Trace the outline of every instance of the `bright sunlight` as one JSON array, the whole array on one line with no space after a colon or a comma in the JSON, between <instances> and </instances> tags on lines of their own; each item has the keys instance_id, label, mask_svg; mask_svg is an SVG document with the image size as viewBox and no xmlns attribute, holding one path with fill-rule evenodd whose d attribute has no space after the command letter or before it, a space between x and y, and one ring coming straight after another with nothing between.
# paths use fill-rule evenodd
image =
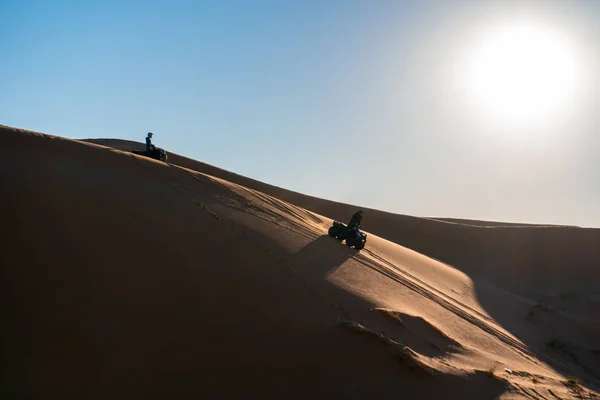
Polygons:
<instances>
[{"instance_id":1,"label":"bright sunlight","mask_svg":"<svg viewBox=\"0 0 600 400\"><path fill-rule=\"evenodd\" d=\"M468 95L486 119L515 127L524 127L543 124L567 112L571 104L575 99L580 80L580 71L581 63L577 59L574 48L566 37L559 32L539 25L529 24L511 24L497 28L481 35L472 53L467 70Z\"/></svg>"}]
</instances>

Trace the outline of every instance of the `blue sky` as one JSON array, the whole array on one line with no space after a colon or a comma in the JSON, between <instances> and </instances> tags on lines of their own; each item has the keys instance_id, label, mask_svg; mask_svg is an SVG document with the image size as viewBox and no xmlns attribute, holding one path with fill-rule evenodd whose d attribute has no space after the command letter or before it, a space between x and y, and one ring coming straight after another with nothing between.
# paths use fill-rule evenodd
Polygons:
<instances>
[{"instance_id":1,"label":"blue sky","mask_svg":"<svg viewBox=\"0 0 600 400\"><path fill-rule=\"evenodd\" d=\"M404 214L544 223L561 223L600 227L600 96L598 84L600 7L594 1L568 2L505 2L353 0L253 1L0 1L0 123L71 138L120 138L142 141L149 130L158 146L259 180L312 195ZM516 127L492 122L462 106L465 87L458 77L472 37L491 21L509 21L519 13L561 27L577 45L588 73L582 83L585 90L568 116L543 126Z\"/></svg>"}]
</instances>

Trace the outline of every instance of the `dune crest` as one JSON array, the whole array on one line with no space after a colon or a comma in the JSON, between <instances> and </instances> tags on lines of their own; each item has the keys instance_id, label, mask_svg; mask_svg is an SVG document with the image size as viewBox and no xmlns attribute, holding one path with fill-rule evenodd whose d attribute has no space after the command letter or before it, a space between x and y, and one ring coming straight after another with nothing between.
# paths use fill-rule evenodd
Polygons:
<instances>
[{"instance_id":1,"label":"dune crest","mask_svg":"<svg viewBox=\"0 0 600 400\"><path fill-rule=\"evenodd\" d=\"M7 154L0 160L3 182L9 190L1 199L5 231L10 233L1 250L3 302L6 306L3 352L11 370L1 375L8 397L104 398L117 397L222 397L258 394L270 398L397 398L496 398L505 394L547 399L596 395L598 374L595 309L597 301L585 280L593 271L582 264L563 281L549 276L548 291L537 292L511 275L497 273L486 277L488 255L481 250L451 249L452 242L475 240L473 232L449 242L442 239L459 229L493 232L498 250L513 240L509 228L477 228L373 211L373 220L364 223L370 235L366 249L358 253L326 234L332 218L346 219L353 207L290 192L213 168L211 175L200 164L170 154L169 165L105 146L115 141L76 141L0 126L0 141ZM561 255L572 255L571 236L589 238L586 245L594 247L597 231L578 228L549 228L555 236L568 238ZM543 351L544 332L557 321L578 323L576 331L554 331L556 345ZM438 261L416 247L435 249L440 253L472 262L455 265ZM417 239L403 247L402 240L412 228ZM591 248L573 262L586 261L596 250ZM545 295L548 310L535 304ZM115 142L126 150L130 143ZM567 373L579 378L568 382ZM576 296L565 294L574 287Z\"/></svg>"}]
</instances>

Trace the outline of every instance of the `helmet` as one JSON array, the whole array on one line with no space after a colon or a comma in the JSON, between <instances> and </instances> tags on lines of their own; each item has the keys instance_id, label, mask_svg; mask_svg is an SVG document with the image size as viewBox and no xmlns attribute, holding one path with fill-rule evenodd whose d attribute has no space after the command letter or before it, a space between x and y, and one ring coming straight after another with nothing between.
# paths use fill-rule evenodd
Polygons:
<instances>
[{"instance_id":1,"label":"helmet","mask_svg":"<svg viewBox=\"0 0 600 400\"><path fill-rule=\"evenodd\" d=\"M151 137L153 136L153 133L152 132L148 132L148 136Z\"/></svg>"}]
</instances>

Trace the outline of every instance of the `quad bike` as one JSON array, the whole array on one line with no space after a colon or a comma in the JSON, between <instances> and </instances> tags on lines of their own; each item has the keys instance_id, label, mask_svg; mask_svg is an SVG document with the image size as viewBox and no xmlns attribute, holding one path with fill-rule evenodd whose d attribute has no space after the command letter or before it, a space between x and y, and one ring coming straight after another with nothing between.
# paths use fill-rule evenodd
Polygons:
<instances>
[{"instance_id":1,"label":"quad bike","mask_svg":"<svg viewBox=\"0 0 600 400\"><path fill-rule=\"evenodd\" d=\"M131 150L132 153L145 156L148 157L161 161L166 162L168 157L166 152L163 149L155 147L151 147L153 148L149 151L145 150Z\"/></svg>"},{"instance_id":2,"label":"quad bike","mask_svg":"<svg viewBox=\"0 0 600 400\"><path fill-rule=\"evenodd\" d=\"M367 240L367 235L360 231L360 226L353 227L349 228L342 222L334 221L328 232L331 237L335 237L341 241L344 240L346 241L346 245L350 247L354 247L356 250L360 250L364 248Z\"/></svg>"}]
</instances>

